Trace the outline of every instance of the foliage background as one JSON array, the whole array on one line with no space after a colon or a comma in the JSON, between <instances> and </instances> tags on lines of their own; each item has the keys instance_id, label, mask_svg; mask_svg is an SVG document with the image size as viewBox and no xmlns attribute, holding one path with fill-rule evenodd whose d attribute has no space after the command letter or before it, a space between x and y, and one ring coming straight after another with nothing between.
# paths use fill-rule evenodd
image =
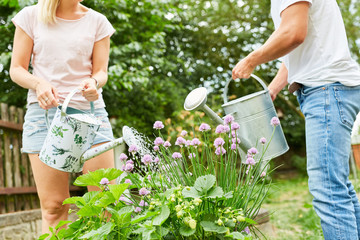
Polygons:
<instances>
[{"instance_id":1,"label":"foliage background","mask_svg":"<svg viewBox=\"0 0 360 240\"><path fill-rule=\"evenodd\" d=\"M267 40L274 29L269 13L270 1L256 0L136 0L85 0L83 4L105 14L116 30L115 34L111 37L111 47L108 84L104 88L104 96L108 112L114 120L116 135L121 135L121 126L126 125L131 126L148 135L152 133L152 125L155 120L181 119L184 99L189 91L200 86L205 86L209 90L208 105L215 110L222 114L221 106L223 102L221 95L224 85L231 77L231 70L238 61ZM10 80L8 71L10 62L13 36L15 28L10 19L25 6L35 4L36 0L0 0L0 35L2 39L0 43L0 102L23 107L26 103L26 90L19 87ZM298 108L297 99L284 89L274 103L282 122L282 126L293 154L303 156L305 144L304 135L304 122ZM360 63L360 2L355 0L338 0L345 22L351 51L355 59ZM252 80L241 80L230 84L229 90L230 94L238 97L260 90L261 86ZM268 84L275 75L280 62L274 61L258 67L254 72Z\"/></svg>"}]
</instances>

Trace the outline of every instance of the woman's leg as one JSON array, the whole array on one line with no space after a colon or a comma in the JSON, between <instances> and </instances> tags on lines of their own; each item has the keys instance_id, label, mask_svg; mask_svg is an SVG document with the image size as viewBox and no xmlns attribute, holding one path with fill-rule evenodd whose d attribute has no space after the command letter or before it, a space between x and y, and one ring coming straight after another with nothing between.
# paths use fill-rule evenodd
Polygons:
<instances>
[{"instance_id":1,"label":"woman's leg","mask_svg":"<svg viewBox=\"0 0 360 240\"><path fill-rule=\"evenodd\" d=\"M63 205L64 200L69 197L69 182L68 184L69 175L68 173L57 170L48 166L42 162L39 158L38 154L29 154L30 159L33 173L41 206L42 218L42 233L49 233L49 227L54 227L62 220L67 220L68 216L69 205Z\"/></svg>"}]
</instances>

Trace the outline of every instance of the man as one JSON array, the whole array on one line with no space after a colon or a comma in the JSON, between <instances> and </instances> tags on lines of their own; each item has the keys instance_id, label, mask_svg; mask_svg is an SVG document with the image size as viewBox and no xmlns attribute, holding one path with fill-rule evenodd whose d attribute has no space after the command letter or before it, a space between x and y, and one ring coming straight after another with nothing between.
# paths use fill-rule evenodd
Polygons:
<instances>
[{"instance_id":1,"label":"man","mask_svg":"<svg viewBox=\"0 0 360 240\"><path fill-rule=\"evenodd\" d=\"M271 13L276 29L265 44L240 61L233 69L233 79L240 78L248 78L255 68L260 64L282 57L283 62L276 76L268 87L273 101L281 89L289 83L289 92L296 92L301 109L305 116L306 130L307 162L307 170L309 178L309 190L314 197L313 204L316 211L320 218L325 239L360 239L360 206L353 186L349 180L349 162L351 130L360 106L360 69L356 62L351 59L344 26L339 8L335 0L272 0Z\"/></svg>"}]
</instances>

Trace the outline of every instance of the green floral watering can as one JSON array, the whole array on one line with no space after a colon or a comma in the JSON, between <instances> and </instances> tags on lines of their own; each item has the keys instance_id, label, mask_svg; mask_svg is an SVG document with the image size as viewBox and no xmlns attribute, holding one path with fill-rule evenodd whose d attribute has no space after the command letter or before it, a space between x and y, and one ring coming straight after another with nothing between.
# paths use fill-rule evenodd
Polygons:
<instances>
[{"instance_id":1,"label":"green floral watering can","mask_svg":"<svg viewBox=\"0 0 360 240\"><path fill-rule=\"evenodd\" d=\"M48 133L39 155L40 160L49 166L56 169L67 172L81 172L85 161L90 159L123 143L123 138L119 138L114 140L109 139L109 142L94 148L91 148L95 138L96 134L102 135L97 132L101 125L101 122L94 115L94 107L93 102L90 102L91 109L89 114L83 111L69 107L68 106L70 100L78 90L77 89L69 93L62 106L58 106L58 107L50 127L46 110L45 118L48 129ZM129 132L127 127L125 126L122 131Z\"/></svg>"},{"instance_id":2,"label":"green floral watering can","mask_svg":"<svg viewBox=\"0 0 360 240\"><path fill-rule=\"evenodd\" d=\"M241 141L239 145L242 159L246 159L247 150L257 145L261 137L264 137L269 140L272 136L272 141L261 159L268 160L281 155L288 151L289 148L282 130L281 125L277 126L273 134L273 128L270 124L271 119L278 116L277 115L266 84L258 77L252 73L251 77L260 83L263 88L263 90L242 97L228 102L228 87L231 79L228 80L225 86L223 95L224 103L222 106L226 115L232 115L237 123L241 126L237 133L238 137ZM212 110L206 105L207 95L207 90L203 87L199 87L191 91L186 98L184 105L185 110L192 110L201 109L214 121L219 124L223 124L224 121Z\"/></svg>"}]
</instances>

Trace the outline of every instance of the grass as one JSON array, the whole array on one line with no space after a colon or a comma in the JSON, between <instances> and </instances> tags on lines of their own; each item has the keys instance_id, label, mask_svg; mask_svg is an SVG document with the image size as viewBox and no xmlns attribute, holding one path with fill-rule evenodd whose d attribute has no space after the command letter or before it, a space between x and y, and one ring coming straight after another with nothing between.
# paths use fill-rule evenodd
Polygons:
<instances>
[{"instance_id":1,"label":"grass","mask_svg":"<svg viewBox=\"0 0 360 240\"><path fill-rule=\"evenodd\" d=\"M308 190L307 177L296 174L292 174L292 177L289 174L284 177L276 177L273 181L269 196L262 206L270 212L270 222L273 227L273 232L269 234L265 233L269 240L324 240L320 223L320 219L315 212L312 205L312 197ZM360 192L359 181L355 182L353 177L350 176L357 192ZM359 171L357 175L358 179L360 176Z\"/></svg>"},{"instance_id":2,"label":"grass","mask_svg":"<svg viewBox=\"0 0 360 240\"><path fill-rule=\"evenodd\" d=\"M275 240L317 240L324 239L323 237L319 218L316 214L312 206L312 197L308 191L307 178L305 177L298 177L290 179L275 179L272 185L269 196L262 206L269 211L271 215L270 218L270 222L274 229L273 234L268 235L268 239Z\"/></svg>"}]
</instances>

